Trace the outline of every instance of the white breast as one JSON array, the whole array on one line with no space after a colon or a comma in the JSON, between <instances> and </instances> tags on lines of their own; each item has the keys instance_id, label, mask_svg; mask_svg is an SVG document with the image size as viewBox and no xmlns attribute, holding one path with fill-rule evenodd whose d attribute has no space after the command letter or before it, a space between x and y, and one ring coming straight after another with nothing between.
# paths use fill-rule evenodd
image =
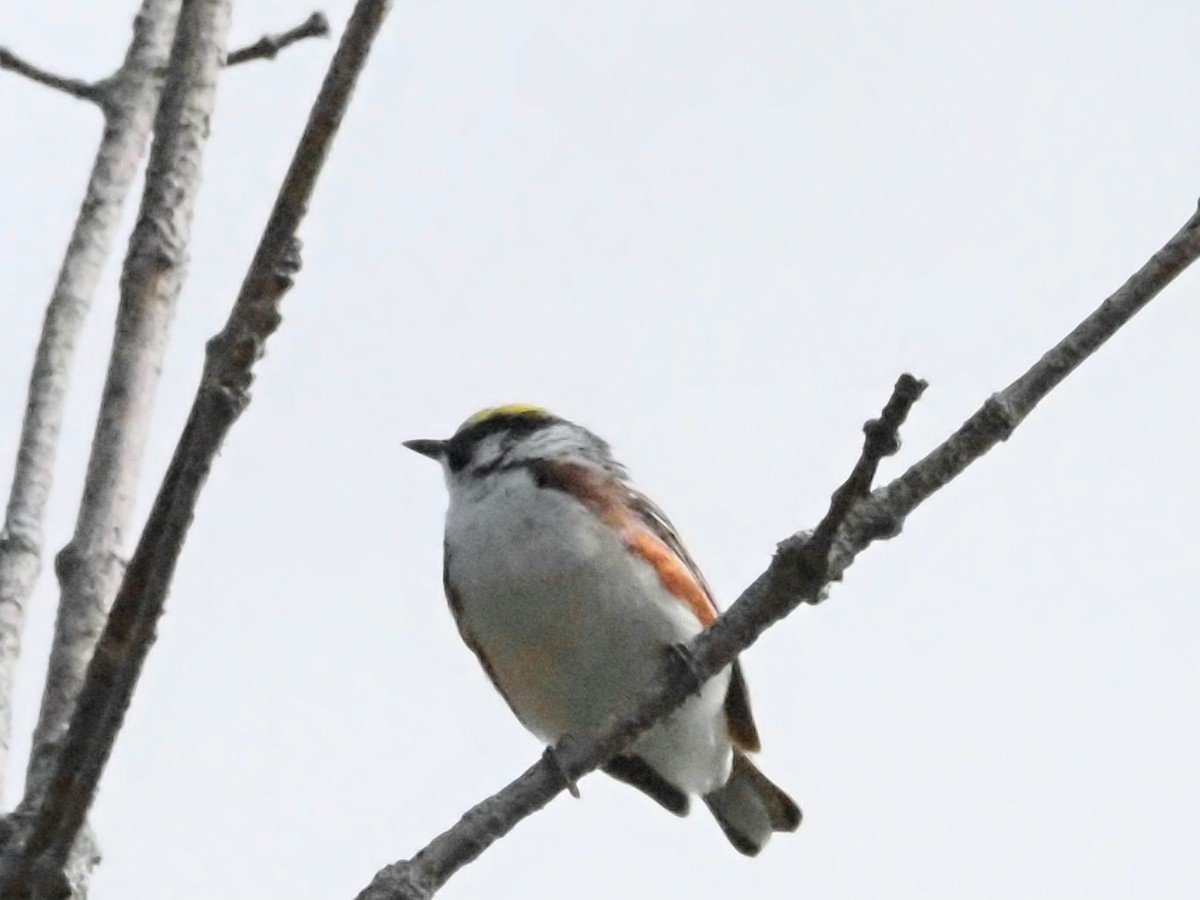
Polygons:
<instances>
[{"instance_id":1,"label":"white breast","mask_svg":"<svg viewBox=\"0 0 1200 900\"><path fill-rule=\"evenodd\" d=\"M568 493L537 486L524 468L489 475L483 482L452 483L446 531L449 577L460 605L461 627L482 650L504 694L528 728L545 741L554 741L565 734L584 734L601 729L658 670L665 647L698 634L702 626L686 606L666 591L652 567L627 551L617 534ZM730 745L722 706L728 683L727 671L708 683L700 695L638 741L635 750L669 780L688 791L702 793L721 785L728 775Z\"/></svg>"}]
</instances>

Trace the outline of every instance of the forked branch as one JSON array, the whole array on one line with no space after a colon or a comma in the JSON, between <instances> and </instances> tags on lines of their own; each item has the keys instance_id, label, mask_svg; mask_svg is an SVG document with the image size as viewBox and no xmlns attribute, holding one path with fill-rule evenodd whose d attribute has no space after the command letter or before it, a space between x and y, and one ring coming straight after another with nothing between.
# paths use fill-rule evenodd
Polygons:
<instances>
[{"instance_id":1,"label":"forked branch","mask_svg":"<svg viewBox=\"0 0 1200 900\"><path fill-rule=\"evenodd\" d=\"M872 543L898 534L908 514L999 442L1005 440L1042 398L1200 256L1200 211L1124 285L1016 381L990 399L940 446L887 486L867 494L879 458L895 451L897 429L924 386L910 376L902 376L882 417L868 424L866 446L849 480L834 495L829 512L811 535L800 533L782 541L770 565L717 621L688 645L692 657L687 673L672 671L681 664L668 656L658 678L631 701L628 713L604 733L585 739L565 739L554 749L554 763L543 757L502 790L473 807L453 826L412 857L381 869L356 900L424 900L434 895L451 876L527 816L544 806L570 783L595 769L657 721L684 702L697 675L706 680L726 667L771 625L803 603L819 603L828 584L838 580L857 555Z\"/></svg>"},{"instance_id":2,"label":"forked branch","mask_svg":"<svg viewBox=\"0 0 1200 900\"><path fill-rule=\"evenodd\" d=\"M109 90L119 81L113 78L90 82L53 73L30 62L4 47L0 47L0 69L11 71L32 81L73 97L94 103L105 109L109 98ZM282 49L308 38L329 36L330 31L328 20L322 12L314 12L302 24L281 33L265 35L252 44L228 53L223 65L233 66L259 59L273 59Z\"/></svg>"}]
</instances>

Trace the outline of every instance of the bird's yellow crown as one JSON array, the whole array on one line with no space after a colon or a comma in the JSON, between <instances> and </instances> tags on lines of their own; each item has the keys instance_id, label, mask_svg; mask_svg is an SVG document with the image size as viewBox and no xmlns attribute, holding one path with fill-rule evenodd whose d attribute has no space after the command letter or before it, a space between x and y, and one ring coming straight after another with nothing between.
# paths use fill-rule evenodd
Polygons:
<instances>
[{"instance_id":1,"label":"bird's yellow crown","mask_svg":"<svg viewBox=\"0 0 1200 900\"><path fill-rule=\"evenodd\" d=\"M543 416L548 414L544 408L527 404L515 403L483 408L470 416L461 424L458 430L460 431L468 427L498 416Z\"/></svg>"}]
</instances>

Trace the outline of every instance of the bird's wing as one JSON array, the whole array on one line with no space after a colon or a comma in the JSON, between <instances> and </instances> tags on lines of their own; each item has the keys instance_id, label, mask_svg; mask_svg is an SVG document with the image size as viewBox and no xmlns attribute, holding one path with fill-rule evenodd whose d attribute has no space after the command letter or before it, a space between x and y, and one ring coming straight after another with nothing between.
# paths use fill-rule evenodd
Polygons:
<instances>
[{"instance_id":1,"label":"bird's wing","mask_svg":"<svg viewBox=\"0 0 1200 900\"><path fill-rule=\"evenodd\" d=\"M653 567L664 587L687 607L706 629L716 620L718 611L707 583L664 512L627 480L580 463L545 459L532 465L532 472L538 484L571 494L617 531L627 547ZM725 709L731 737L740 748L749 751L759 750L760 742L750 707L746 682L737 661L731 667L730 685L726 696Z\"/></svg>"},{"instance_id":2,"label":"bird's wing","mask_svg":"<svg viewBox=\"0 0 1200 900\"><path fill-rule=\"evenodd\" d=\"M629 483L625 483L629 506L636 511L640 519L671 552L686 569L704 596L706 603L704 608L706 615L699 616L705 627L709 627L719 613L712 592L699 568L688 552L676 530L661 508ZM760 749L761 744L750 705L747 685L739 663L736 659L731 668L731 679L724 706L731 736L740 749L753 752ZM664 582L670 590L670 585L664 578Z\"/></svg>"}]
</instances>

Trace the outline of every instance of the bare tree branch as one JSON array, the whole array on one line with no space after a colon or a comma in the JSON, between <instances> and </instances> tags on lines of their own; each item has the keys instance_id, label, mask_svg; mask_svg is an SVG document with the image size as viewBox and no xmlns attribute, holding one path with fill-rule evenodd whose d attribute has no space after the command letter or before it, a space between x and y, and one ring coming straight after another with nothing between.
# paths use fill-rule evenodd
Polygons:
<instances>
[{"instance_id":1,"label":"bare tree branch","mask_svg":"<svg viewBox=\"0 0 1200 900\"><path fill-rule=\"evenodd\" d=\"M322 12L314 12L305 22L283 33L272 35L265 35L253 44L228 54L225 61L227 67L259 59L273 59L279 51L294 43L307 38L328 36L330 32L328 20Z\"/></svg>"},{"instance_id":2,"label":"bare tree branch","mask_svg":"<svg viewBox=\"0 0 1200 900\"><path fill-rule=\"evenodd\" d=\"M98 85L80 80L56 75L22 59L14 53L0 46L0 69L8 70L25 77L35 82L77 98L98 104L102 103L102 90Z\"/></svg>"},{"instance_id":3,"label":"bare tree branch","mask_svg":"<svg viewBox=\"0 0 1200 900\"><path fill-rule=\"evenodd\" d=\"M823 580L827 580L830 551L837 534L858 502L869 497L879 462L886 456L894 455L900 449L899 430L911 408L927 387L925 382L905 373L897 382L891 398L878 419L869 420L864 426L865 442L860 458L848 479L832 496L830 508L806 544L805 552L814 571ZM889 530L887 536L894 536L896 531Z\"/></svg>"},{"instance_id":4,"label":"bare tree branch","mask_svg":"<svg viewBox=\"0 0 1200 900\"><path fill-rule=\"evenodd\" d=\"M225 328L209 342L204 375L190 415L101 635L61 749L56 753L46 789L32 799L30 812L0 858L0 897L18 895L42 884L51 889L61 886L63 865L82 826L153 640L172 576L199 495L221 443L248 402L254 366L280 321L278 306L298 266L297 230L305 214L312 192L372 44L390 4L387 0L359 0L325 79L255 255ZM163 104L164 112L182 89L176 70L189 71L203 62L204 84L214 77L220 49L209 35L221 33L205 17L226 19L227 0L185 0L175 51L182 59L174 65ZM160 120L156 134L169 133ZM158 173L152 154L151 175Z\"/></svg>"},{"instance_id":5,"label":"bare tree branch","mask_svg":"<svg viewBox=\"0 0 1200 900\"><path fill-rule=\"evenodd\" d=\"M109 102L113 79L91 82L52 73L26 60L4 47L0 47L0 68L25 77L34 82L82 100L88 101L104 108ZM280 50L304 39L329 36L330 32L328 21L323 12L315 12L300 25L281 33L264 36L252 44L227 54L224 65L233 66L259 59L274 59ZM165 59L167 47L163 45L157 59ZM178 8L179 0L173 0L166 4Z\"/></svg>"},{"instance_id":6,"label":"bare tree branch","mask_svg":"<svg viewBox=\"0 0 1200 900\"><path fill-rule=\"evenodd\" d=\"M859 553L875 541L898 534L906 516L1000 441L1005 440L1040 400L1200 255L1200 211L1126 283L1021 377L989 400L946 441L893 482L861 499L865 482L880 456L889 451L903 411L919 393L919 382L902 379L880 423L867 425L867 447L849 482L835 496L828 513L811 537L800 533L782 541L770 565L717 621L689 644L690 660L666 655L659 677L630 702L629 712L605 732L588 738L567 738L505 788L473 807L452 828L435 838L413 858L385 866L358 896L358 900L424 900L434 895L453 874L574 781L598 767L663 716L682 704L696 685L724 669L768 627L803 603L819 603L825 585L838 579ZM879 444L872 450L872 431Z\"/></svg>"},{"instance_id":7,"label":"bare tree branch","mask_svg":"<svg viewBox=\"0 0 1200 900\"><path fill-rule=\"evenodd\" d=\"M1050 392L1200 256L1200 211L1196 212L1169 241L1105 301L1024 374L991 398L949 438L897 479L872 495L871 502L860 506L855 516L880 522L891 516L901 520L939 488L950 482L970 464L1008 436Z\"/></svg>"},{"instance_id":8,"label":"bare tree branch","mask_svg":"<svg viewBox=\"0 0 1200 900\"><path fill-rule=\"evenodd\" d=\"M33 367L10 497L0 538L0 799L11 734L11 708L15 669L20 653L26 605L40 569L43 517L51 487L66 393L75 349L102 267L111 249L124 202L135 177L154 118L162 83L155 70L169 49L178 16L179 0L143 0L124 62L106 88L105 127L77 219L47 309Z\"/></svg>"}]
</instances>

